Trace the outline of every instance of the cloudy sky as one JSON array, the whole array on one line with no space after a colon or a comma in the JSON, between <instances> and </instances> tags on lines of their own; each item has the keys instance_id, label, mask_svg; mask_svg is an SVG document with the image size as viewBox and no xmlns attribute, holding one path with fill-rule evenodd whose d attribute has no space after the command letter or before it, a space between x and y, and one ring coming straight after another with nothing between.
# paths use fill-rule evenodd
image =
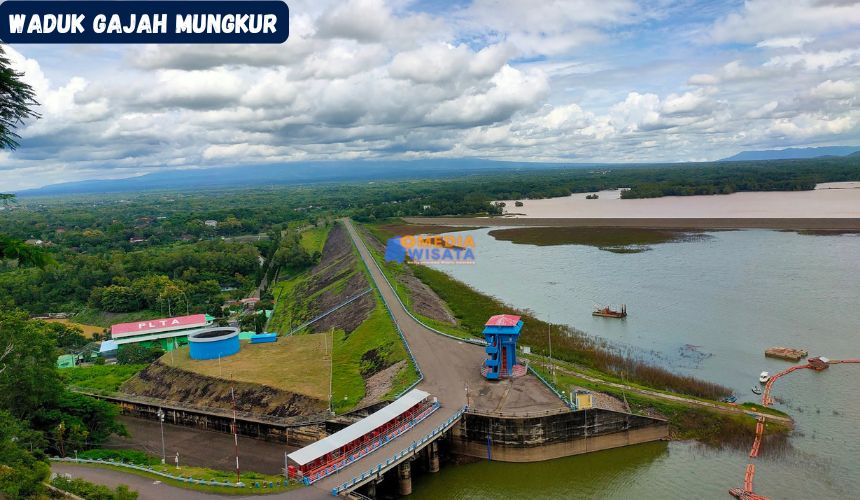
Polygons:
<instances>
[{"instance_id":1,"label":"cloudy sky","mask_svg":"<svg viewBox=\"0 0 860 500\"><path fill-rule=\"evenodd\" d=\"M0 152L0 191L75 180L126 177L167 169L355 158L395 159L472 157L508 160L640 162L714 160L748 149L860 144L860 0L645 1L625 0L526 1L522 0L349 0L345 1L291 0L291 37L283 45L255 46L12 46L6 51L37 91L43 117L22 129L22 146L14 152Z\"/></svg>"}]
</instances>

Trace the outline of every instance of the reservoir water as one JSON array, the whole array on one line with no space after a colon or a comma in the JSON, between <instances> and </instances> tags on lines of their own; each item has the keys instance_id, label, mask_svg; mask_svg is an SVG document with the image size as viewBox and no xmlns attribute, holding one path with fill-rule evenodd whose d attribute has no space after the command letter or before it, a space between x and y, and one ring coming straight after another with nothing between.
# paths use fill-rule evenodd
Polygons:
<instances>
[{"instance_id":1,"label":"reservoir water","mask_svg":"<svg viewBox=\"0 0 860 500\"><path fill-rule=\"evenodd\" d=\"M817 236L764 230L713 232L702 240L659 244L642 253L619 254L579 245L535 246L494 240L487 229L469 231L476 241L476 265L445 266L440 269L481 291L552 322L566 323L681 373L687 373L732 387L741 401L759 401L751 391L760 371L778 372L792 363L763 358L764 348L782 345L809 349L810 356L821 355L836 359L860 359L860 235ZM728 488L742 485L748 450L710 449L694 443L676 442L640 446L534 464L474 463L417 478L414 496L421 498L728 498ZM859 498L860 489L860 365L840 365L820 373L805 370L793 373L775 384L776 407L795 417L796 427L787 452L767 453L757 459L756 492L774 499ZM627 303L629 315L624 321L591 317L594 304Z\"/></svg>"}]
</instances>

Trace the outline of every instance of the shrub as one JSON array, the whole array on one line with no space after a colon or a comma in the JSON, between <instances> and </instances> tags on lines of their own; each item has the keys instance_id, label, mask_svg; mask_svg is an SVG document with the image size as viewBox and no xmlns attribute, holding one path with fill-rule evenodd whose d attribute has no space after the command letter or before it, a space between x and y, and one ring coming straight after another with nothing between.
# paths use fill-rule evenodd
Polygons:
<instances>
[{"instance_id":1,"label":"shrub","mask_svg":"<svg viewBox=\"0 0 860 500\"><path fill-rule=\"evenodd\" d=\"M120 364L147 364L153 362L165 353L160 347L155 347L147 348L140 344L128 344L120 347L117 354L117 362Z\"/></svg>"},{"instance_id":2,"label":"shrub","mask_svg":"<svg viewBox=\"0 0 860 500\"><path fill-rule=\"evenodd\" d=\"M138 493L130 490L127 485L119 485L116 489L112 490L105 486L93 484L82 479L67 479L61 476L57 476L51 482L52 486L88 500L136 500L138 497Z\"/></svg>"},{"instance_id":3,"label":"shrub","mask_svg":"<svg viewBox=\"0 0 860 500\"><path fill-rule=\"evenodd\" d=\"M140 465L156 465L161 463L160 459L141 451L117 449L116 450L106 449L93 449L79 453L77 458L97 460L109 460L118 461Z\"/></svg>"}]
</instances>

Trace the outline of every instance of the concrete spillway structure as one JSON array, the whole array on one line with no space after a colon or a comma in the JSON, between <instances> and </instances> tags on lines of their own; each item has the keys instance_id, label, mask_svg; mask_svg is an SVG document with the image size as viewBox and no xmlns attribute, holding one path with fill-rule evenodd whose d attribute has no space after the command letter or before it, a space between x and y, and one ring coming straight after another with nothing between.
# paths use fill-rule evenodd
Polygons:
<instances>
[{"instance_id":1,"label":"concrete spillway structure","mask_svg":"<svg viewBox=\"0 0 860 500\"><path fill-rule=\"evenodd\" d=\"M467 413L452 430L451 451L456 454L505 462L535 462L668 438L668 425L665 420L604 409L596 408L585 410L562 412L540 416L507 417Z\"/></svg>"}]
</instances>

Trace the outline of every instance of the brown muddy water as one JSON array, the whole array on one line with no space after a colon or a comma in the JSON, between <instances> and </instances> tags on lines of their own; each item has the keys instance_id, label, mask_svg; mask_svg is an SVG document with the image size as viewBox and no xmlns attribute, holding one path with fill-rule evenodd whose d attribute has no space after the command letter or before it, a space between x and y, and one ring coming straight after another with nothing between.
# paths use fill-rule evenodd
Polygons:
<instances>
[{"instance_id":1,"label":"brown muddy water","mask_svg":"<svg viewBox=\"0 0 860 500\"><path fill-rule=\"evenodd\" d=\"M598 200L585 199L586 193L580 193L565 197L536 200L521 200L523 207L515 207L515 200L505 200L505 212L528 218L761 218L860 218L860 182L821 183L812 191L769 192L742 192L725 195L666 197L647 199L620 199L620 191L600 191Z\"/></svg>"}]
</instances>

